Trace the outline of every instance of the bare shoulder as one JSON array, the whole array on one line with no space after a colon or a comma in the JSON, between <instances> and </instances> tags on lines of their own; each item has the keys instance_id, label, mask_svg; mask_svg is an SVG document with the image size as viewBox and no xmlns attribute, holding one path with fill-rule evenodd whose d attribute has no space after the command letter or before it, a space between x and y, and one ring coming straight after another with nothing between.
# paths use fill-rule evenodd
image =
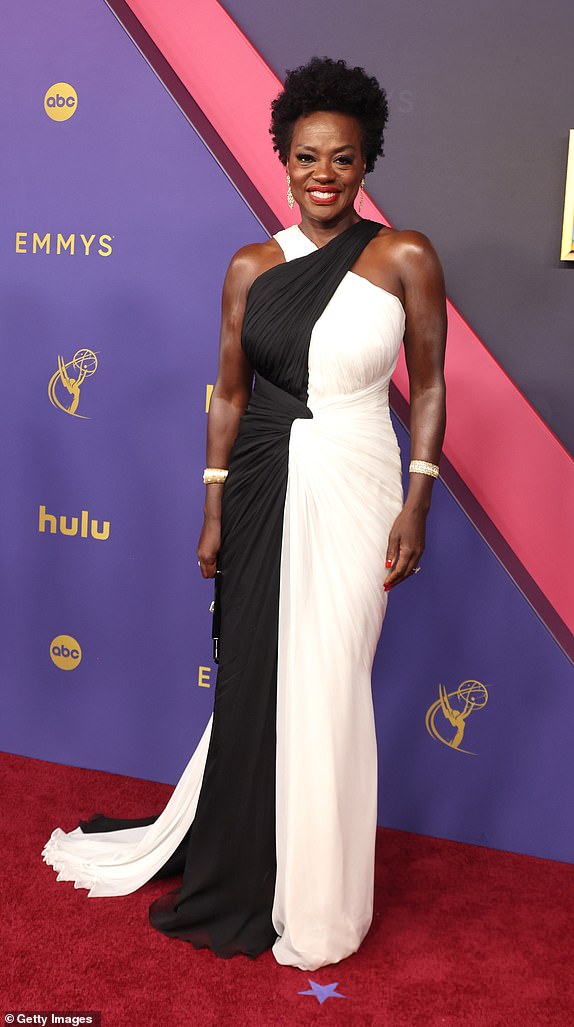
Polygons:
<instances>
[{"instance_id":1,"label":"bare shoulder","mask_svg":"<svg viewBox=\"0 0 574 1027\"><path fill-rule=\"evenodd\" d=\"M242 247L235 253L230 262L226 276L226 288L230 288L234 291L246 293L256 278L265 271L274 266L284 262L284 257L282 249L274 239L270 239L262 243L253 243Z\"/></svg>"},{"instance_id":2,"label":"bare shoulder","mask_svg":"<svg viewBox=\"0 0 574 1027\"><path fill-rule=\"evenodd\" d=\"M445 283L443 270L437 254L429 238L419 230L393 230L387 237L387 255L397 277L404 296L404 306L407 317L407 328L405 334L405 345L407 353L411 355L423 329L427 339L431 338L433 331L441 341L439 345L444 348L447 320Z\"/></svg>"},{"instance_id":3,"label":"bare shoulder","mask_svg":"<svg viewBox=\"0 0 574 1027\"><path fill-rule=\"evenodd\" d=\"M385 247L385 259L392 263L403 282L418 276L432 274L442 277L442 268L436 251L430 239L423 232L412 229L399 230L387 229L385 233L380 233L376 238L377 243L380 239L380 248Z\"/></svg>"},{"instance_id":4,"label":"bare shoulder","mask_svg":"<svg viewBox=\"0 0 574 1027\"><path fill-rule=\"evenodd\" d=\"M379 231L369 243L358 260L355 270L367 277L371 282L396 295L405 308L413 294L429 287L437 290L437 295L444 286L444 278L438 257L431 242L424 233L414 230L399 230L386 226L381 226Z\"/></svg>"}]
</instances>

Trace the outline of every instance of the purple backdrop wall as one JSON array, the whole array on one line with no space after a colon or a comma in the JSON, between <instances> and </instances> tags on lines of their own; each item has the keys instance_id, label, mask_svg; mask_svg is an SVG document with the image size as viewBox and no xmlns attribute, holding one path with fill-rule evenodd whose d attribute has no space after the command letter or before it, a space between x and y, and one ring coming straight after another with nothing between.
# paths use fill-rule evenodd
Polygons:
<instances>
[{"instance_id":1,"label":"purple backdrop wall","mask_svg":"<svg viewBox=\"0 0 574 1027\"><path fill-rule=\"evenodd\" d=\"M216 367L220 290L230 255L248 239L264 238L260 227L102 1L81 6L62 0L50 7L31 0L11 7L12 44L2 74L15 84L16 106L5 107L4 194L2 237L2 307L9 375L2 379L2 408L9 437L2 453L3 479L12 485L4 504L3 548L10 595L3 650L6 689L2 745L10 749L57 760L167 780L175 778L202 731L212 701L208 687L198 687L198 665L210 665L209 585L199 578L194 553L202 509L206 383L213 381ZM82 386L78 419L51 405L47 387L61 354L67 362L84 346L97 352L98 369ZM108 541L38 531L39 504L53 515L78 516L82 510L111 525ZM60 80L74 85L78 95L77 111L67 122L54 122L44 112L44 93ZM63 672L50 661L50 642L64 632L82 645L83 657L76 670ZM33 233L51 233L51 252L33 251ZM58 235L75 234L76 251L56 253ZM79 234L97 235L87 257ZM98 248L100 233L112 237ZM57 389L64 404L72 397Z\"/></svg>"},{"instance_id":2,"label":"purple backdrop wall","mask_svg":"<svg viewBox=\"0 0 574 1027\"><path fill-rule=\"evenodd\" d=\"M3 749L38 757L175 782L190 756L211 711L214 678L209 635L210 587L198 575L194 550L201 520L206 386L215 374L221 282L230 256L242 244L265 237L261 228L102 1L79 7L70 0L55 0L48 12L39 0L26 0L10 9L11 43L4 69L3 139L4 204L1 218L2 303L4 362L1 405L5 430L0 469L10 488L3 505L2 560L9 601L2 628ZM573 669L441 482L437 482L422 573L392 594L375 668L374 691L380 746L381 824L574 862L574 777L569 728L574 712ZM53 121L44 108L44 95L55 82L74 86L78 104L68 121ZM97 370L79 382L77 416L64 410L74 399L63 381L94 369L92 356L73 358L83 348L97 355ZM49 656L59 635L68 635L81 646L81 661L65 655ZM408 460L408 437L396 423L404 460ZM441 682L452 696L435 710ZM465 697L456 690L468 678L477 681ZM82 537L82 511L87 511L87 537ZM69 366L58 378L58 356ZM57 253L59 232L69 247ZM108 538L92 538L91 519L99 532ZM38 526L41 505L49 516Z\"/></svg>"}]
</instances>

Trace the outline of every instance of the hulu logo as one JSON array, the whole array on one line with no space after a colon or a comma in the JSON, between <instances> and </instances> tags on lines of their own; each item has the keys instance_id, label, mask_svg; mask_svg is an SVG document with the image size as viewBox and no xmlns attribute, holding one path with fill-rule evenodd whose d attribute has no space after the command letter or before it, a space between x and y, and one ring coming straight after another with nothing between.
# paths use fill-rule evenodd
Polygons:
<instances>
[{"instance_id":1,"label":"hulu logo","mask_svg":"<svg viewBox=\"0 0 574 1027\"><path fill-rule=\"evenodd\" d=\"M97 540L108 540L110 533L110 521L104 521L100 523L97 519L89 517L88 511L82 510L79 516L54 515L46 511L46 506L42 504L39 508L39 519L38 530L42 533L48 532L54 534L59 533L66 536L79 536L84 539L90 537Z\"/></svg>"}]
</instances>

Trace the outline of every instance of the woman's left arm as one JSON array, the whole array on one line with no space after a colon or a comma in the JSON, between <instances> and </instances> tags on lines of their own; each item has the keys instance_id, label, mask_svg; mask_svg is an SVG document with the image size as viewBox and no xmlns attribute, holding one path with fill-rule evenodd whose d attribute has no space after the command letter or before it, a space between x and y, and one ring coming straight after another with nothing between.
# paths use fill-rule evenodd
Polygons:
<instances>
[{"instance_id":1,"label":"woman's left arm","mask_svg":"<svg viewBox=\"0 0 574 1027\"><path fill-rule=\"evenodd\" d=\"M406 319L404 343L410 390L410 459L423 461L438 465L446 426L446 412L444 368L447 322L444 276L437 254L426 236L416 231L397 232L397 262L404 291ZM434 478L426 473L411 472L405 503L390 532L387 550L387 565L390 569L384 584L385 591L407 578L417 566L425 545L425 529Z\"/></svg>"}]
</instances>

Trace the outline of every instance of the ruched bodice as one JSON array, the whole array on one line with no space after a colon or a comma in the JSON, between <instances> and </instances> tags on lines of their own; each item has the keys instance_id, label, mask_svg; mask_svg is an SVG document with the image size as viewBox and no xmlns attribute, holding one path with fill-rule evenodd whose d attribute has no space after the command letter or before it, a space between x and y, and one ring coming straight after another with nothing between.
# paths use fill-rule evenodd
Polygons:
<instances>
[{"instance_id":1,"label":"ruched bodice","mask_svg":"<svg viewBox=\"0 0 574 1027\"><path fill-rule=\"evenodd\" d=\"M375 285L365 278L349 270L313 327L309 352L308 383L308 404L312 409L315 400L362 389L377 381L383 389L387 386L397 362L405 327L405 313L399 297ZM317 247L302 232L298 226L292 226L274 235L288 260L313 252Z\"/></svg>"}]
</instances>

